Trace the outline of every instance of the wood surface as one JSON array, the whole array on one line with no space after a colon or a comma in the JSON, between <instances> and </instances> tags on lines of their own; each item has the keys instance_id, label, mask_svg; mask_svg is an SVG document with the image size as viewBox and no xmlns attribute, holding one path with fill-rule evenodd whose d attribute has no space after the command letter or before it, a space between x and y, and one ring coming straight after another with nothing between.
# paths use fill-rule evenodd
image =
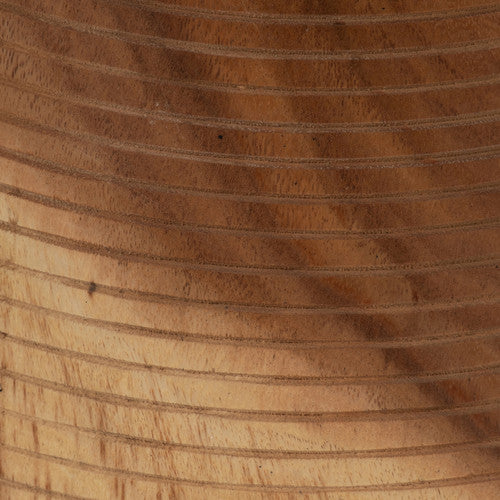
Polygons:
<instances>
[{"instance_id":1,"label":"wood surface","mask_svg":"<svg viewBox=\"0 0 500 500\"><path fill-rule=\"evenodd\" d=\"M498 5L484 0L0 0L0 20L0 495L0 499L96 498L101 499L500 499L498 347L499 180L498 143Z\"/></svg>"}]
</instances>

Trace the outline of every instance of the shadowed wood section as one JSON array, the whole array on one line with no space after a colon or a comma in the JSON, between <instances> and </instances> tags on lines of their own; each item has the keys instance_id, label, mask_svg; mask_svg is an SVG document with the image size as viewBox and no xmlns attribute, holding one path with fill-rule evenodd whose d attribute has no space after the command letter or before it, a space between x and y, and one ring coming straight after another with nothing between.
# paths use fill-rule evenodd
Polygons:
<instances>
[{"instance_id":1,"label":"shadowed wood section","mask_svg":"<svg viewBox=\"0 0 500 500\"><path fill-rule=\"evenodd\" d=\"M194 499L496 499L500 485L499 443L499 165L498 161L499 5L475 0L246 1L239 0L0 0L0 498L5 499L59 498Z\"/></svg>"}]
</instances>

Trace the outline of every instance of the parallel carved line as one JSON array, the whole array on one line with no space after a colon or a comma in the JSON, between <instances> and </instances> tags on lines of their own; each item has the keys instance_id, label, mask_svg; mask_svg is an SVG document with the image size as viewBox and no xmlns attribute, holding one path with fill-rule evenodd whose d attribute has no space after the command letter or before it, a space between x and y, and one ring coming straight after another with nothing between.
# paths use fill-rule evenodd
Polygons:
<instances>
[{"instance_id":1,"label":"parallel carved line","mask_svg":"<svg viewBox=\"0 0 500 500\"><path fill-rule=\"evenodd\" d=\"M372 60L435 56L441 56L445 54L459 54L496 49L500 47L499 43L500 39L472 40L445 45L429 47L407 47L399 48L338 50L333 52L241 47L227 46L174 39L162 37L129 32L121 30L101 27L44 13L23 8L17 5L4 2L0 2L0 11L12 13L17 16L43 24L77 32L120 41L133 45L152 47L195 54L199 54L235 58L274 60L290 60L321 61L344 60L350 61L357 60Z\"/></svg>"},{"instance_id":2,"label":"parallel carved line","mask_svg":"<svg viewBox=\"0 0 500 500\"><path fill-rule=\"evenodd\" d=\"M413 311L427 311L444 310L477 305L493 305L500 304L500 296L487 294L450 300L421 300L417 302L409 302L370 304L357 305L353 304L340 306L318 305L302 305L288 306L277 304L259 304L230 301L219 301L208 299L200 299L128 289L104 285L97 283L94 293L107 295L113 297L147 303L181 303L192 307L200 306L215 307L227 312L267 313L287 315L301 314L306 313L310 315L321 314L346 314L367 315L382 312L386 314ZM41 271L34 270L6 261L0 261L0 268L2 268L58 283L64 286L78 290L88 290L89 282Z\"/></svg>"},{"instance_id":3,"label":"parallel carved line","mask_svg":"<svg viewBox=\"0 0 500 500\"><path fill-rule=\"evenodd\" d=\"M15 490L20 491L24 491L32 493L37 499L41 494L45 497L50 499L55 498L61 498L71 500L93 500L89 497L84 497L71 495L64 493L52 490L48 490L40 487L31 485L27 483L23 483L5 478L6 477L0 477L0 484L3 484Z\"/></svg>"},{"instance_id":4,"label":"parallel carved line","mask_svg":"<svg viewBox=\"0 0 500 500\"><path fill-rule=\"evenodd\" d=\"M190 332L167 330L128 324L82 316L30 303L0 295L0 303L55 317L59 317L65 320L92 326L129 335L147 337L186 342L221 345L240 345L267 348L271 347L276 350L305 349L403 349L414 347L426 347L481 340L490 341L500 337L500 329L496 327L459 332L437 334L433 336L425 336L420 338L410 337L404 337L396 339L376 339L364 341L347 339L343 340L313 341L302 339L284 339L264 337L244 337L202 334Z\"/></svg>"},{"instance_id":5,"label":"parallel carved line","mask_svg":"<svg viewBox=\"0 0 500 500\"><path fill-rule=\"evenodd\" d=\"M150 448L162 448L189 452L207 455L219 455L229 457L244 457L270 459L301 460L318 460L331 458L335 459L342 458L390 458L412 456L420 456L451 453L480 449L496 448L499 444L498 439L494 437L481 440L456 443L448 443L398 448L340 450L325 451L321 450L313 451L262 449L205 446L160 440L107 431L43 419L37 416L27 415L11 410L1 409L0 413L48 426L57 429L62 429L107 439L113 442L117 441L132 446L140 446Z\"/></svg>"},{"instance_id":6,"label":"parallel carved line","mask_svg":"<svg viewBox=\"0 0 500 500\"><path fill-rule=\"evenodd\" d=\"M81 252L133 262L141 262L150 264L194 270L205 270L235 274L272 275L277 273L301 276L308 276L361 275L369 273L385 273L389 274L398 273L408 274L423 273L447 269L456 269L468 267L488 267L500 258L498 254L483 255L472 258L432 262L394 264L374 266L315 267L306 267L223 264L215 262L202 262L172 258L120 249L73 239L21 226L17 224L0 221L0 232L3 231L24 236L37 241Z\"/></svg>"},{"instance_id":7,"label":"parallel carved line","mask_svg":"<svg viewBox=\"0 0 500 500\"><path fill-rule=\"evenodd\" d=\"M315 170L348 169L375 169L410 167L437 165L466 162L475 160L496 158L500 150L500 144L458 150L433 153L422 153L402 156L347 158L328 158L324 157L312 158L280 157L234 154L200 150L186 150L178 148L120 140L79 130L71 130L26 119L5 111L0 111L0 122L8 123L15 126L41 132L48 135L69 137L80 142L89 142L123 151L130 151L156 157L186 160L203 163L216 163L234 166L243 166L252 168Z\"/></svg>"},{"instance_id":8,"label":"parallel carved line","mask_svg":"<svg viewBox=\"0 0 500 500\"><path fill-rule=\"evenodd\" d=\"M330 25L339 23L348 25L367 24L380 24L419 21L437 21L445 19L464 18L497 12L499 8L497 4L486 4L458 9L417 12L403 12L387 14L349 15L343 15L283 14L254 11L234 11L214 10L166 3L155 0L108 0L112 3L130 6L142 11L151 12L172 13L178 15L205 19L224 20L248 23L306 25Z\"/></svg>"},{"instance_id":9,"label":"parallel carved line","mask_svg":"<svg viewBox=\"0 0 500 500\"><path fill-rule=\"evenodd\" d=\"M84 60L60 54L53 53L36 47L24 45L0 38L0 45L33 54L40 58L49 58L76 67L80 67L107 75L114 75L125 78L135 79L142 83L146 82L199 90L205 90L226 93L236 93L264 95L293 96L370 95L382 94L386 95L436 91L463 88L472 88L497 84L500 79L498 74L458 80L394 86L376 86L356 88L290 87L275 87L263 85L255 85L205 81L199 80L162 78L132 70Z\"/></svg>"},{"instance_id":10,"label":"parallel carved line","mask_svg":"<svg viewBox=\"0 0 500 500\"><path fill-rule=\"evenodd\" d=\"M345 422L364 421L413 420L424 419L436 416L469 415L500 410L500 399L490 399L460 404L430 407L420 407L355 411L321 412L276 411L268 410L248 410L220 407L212 407L183 404L136 398L77 387L48 380L1 368L0 376L32 384L52 390L120 406L158 410L173 413L187 413L193 415L204 415L217 418L249 421L282 422Z\"/></svg>"},{"instance_id":11,"label":"parallel carved line","mask_svg":"<svg viewBox=\"0 0 500 500\"><path fill-rule=\"evenodd\" d=\"M409 234L413 237L424 234L439 234L461 232L478 228L497 227L500 222L500 218L490 218L445 224L356 230L314 230L275 228L263 229L251 227L243 227L197 224L122 212L105 210L92 206L80 204L44 195L0 182L0 192L13 197L29 201L45 207L53 208L72 213L83 214L109 221L117 221L127 224L209 234L228 234L234 236L257 237L269 239L301 239L305 240L316 239L333 239L337 237L343 239L364 238L377 239L385 237L392 238L397 235Z\"/></svg>"},{"instance_id":12,"label":"parallel carved line","mask_svg":"<svg viewBox=\"0 0 500 500\"><path fill-rule=\"evenodd\" d=\"M500 373L500 364L495 363L482 366L476 366L467 369L425 373L398 374L381 376L325 376L309 377L305 376L299 377L242 373L217 372L208 370L193 370L154 365L122 360L106 356L90 354L54 346L45 343L29 340L0 331L0 335L4 342L30 347L68 359L82 360L94 364L126 370L134 370L165 374L169 376L177 376L185 378L196 378L204 380L218 380L261 385L265 385L269 387L285 385L302 386L316 385L321 386L343 386L393 384L426 384L432 382L441 382L447 380L455 380L468 379L475 377L491 376Z\"/></svg>"},{"instance_id":13,"label":"parallel carved line","mask_svg":"<svg viewBox=\"0 0 500 500\"><path fill-rule=\"evenodd\" d=\"M331 492L364 492L409 490L469 484L473 483L495 481L500 479L500 474L494 473L476 474L460 477L416 481L403 483L372 484L349 486L313 486L307 485L299 486L252 483L238 483L207 481L145 473L95 465L83 462L32 451L2 443L0 446L5 449L18 454L59 464L70 468L91 471L101 475L113 475L158 483L170 483L219 489L227 489L237 491L286 492L295 493L299 492L308 493Z\"/></svg>"},{"instance_id":14,"label":"parallel carved line","mask_svg":"<svg viewBox=\"0 0 500 500\"><path fill-rule=\"evenodd\" d=\"M0 76L0 84L17 90L21 90L34 95L70 103L74 105L116 113L127 116L133 116L165 121L169 123L187 124L212 128L254 132L281 132L307 134L321 134L338 132L347 133L386 132L395 132L444 128L449 128L461 126L471 126L496 122L500 117L498 109L468 113L417 119L370 122L327 123L301 122L275 122L234 119L222 117L194 115L183 113L175 113L164 110L146 109L72 94Z\"/></svg>"},{"instance_id":15,"label":"parallel carved line","mask_svg":"<svg viewBox=\"0 0 500 500\"><path fill-rule=\"evenodd\" d=\"M227 199L232 201L277 204L320 204L333 203L337 204L401 202L406 202L410 200L431 200L487 193L500 190L500 182L470 184L447 188L400 192L357 194L327 194L307 195L285 193L273 194L256 194L247 192L241 193L188 187L177 185L168 185L160 183L153 183L139 179L104 173L66 165L33 155L11 149L0 145L0 158L11 159L41 170L61 174L79 179L94 180L124 186L129 188L142 189L153 192L180 194L194 196Z\"/></svg>"}]
</instances>

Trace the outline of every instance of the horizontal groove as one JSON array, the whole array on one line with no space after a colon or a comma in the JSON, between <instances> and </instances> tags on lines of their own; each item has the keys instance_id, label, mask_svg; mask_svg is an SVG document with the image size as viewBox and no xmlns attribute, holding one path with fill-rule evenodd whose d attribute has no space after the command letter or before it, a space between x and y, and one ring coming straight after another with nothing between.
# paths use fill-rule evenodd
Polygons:
<instances>
[{"instance_id":1,"label":"horizontal groove","mask_svg":"<svg viewBox=\"0 0 500 500\"><path fill-rule=\"evenodd\" d=\"M62 348L11 335L5 332L0 331L0 338L5 342L26 346L69 359L76 359L91 363L125 370L129 369L189 378L196 378L206 380L218 380L251 384L265 385L269 387L286 385L293 386L345 386L395 384L424 384L449 380L460 380L467 378L494 375L500 373L500 364L487 365L455 371L405 374L405 373L381 376L345 376L331 377L325 376L315 377L307 376L299 377L272 375L268 376L244 373L228 373L211 371L193 370L160 366L121 360L105 356L101 356Z\"/></svg>"},{"instance_id":2,"label":"horizontal groove","mask_svg":"<svg viewBox=\"0 0 500 500\"><path fill-rule=\"evenodd\" d=\"M0 38L1 45L8 48L14 48L19 51L23 51L28 54L33 54L40 58L49 58L76 67L80 67L107 75L108 74L137 80L143 83L147 82L192 89L228 93L239 93L257 95L297 96L366 95L375 95L382 94L386 95L414 93L436 91L464 88L472 88L497 84L500 80L500 75L496 74L491 76L433 83L414 84L395 86L378 86L354 88L294 87L275 87L263 85L253 85L195 80L162 78L127 69L89 61L50 52L36 47L23 45Z\"/></svg>"},{"instance_id":3,"label":"horizontal groove","mask_svg":"<svg viewBox=\"0 0 500 500\"><path fill-rule=\"evenodd\" d=\"M485 4L467 8L424 12L357 15L341 15L281 14L253 11L234 11L214 10L195 7L181 6L153 0L109 0L111 4L125 5L149 12L169 13L183 16L217 20L225 20L238 22L262 24L271 24L328 25L340 23L341 25L376 24L416 21L435 21L454 18L468 17L497 12L499 8L497 4Z\"/></svg>"},{"instance_id":4,"label":"horizontal groove","mask_svg":"<svg viewBox=\"0 0 500 500\"><path fill-rule=\"evenodd\" d=\"M500 479L500 474L493 473L485 474L477 474L461 477L419 481L402 483L371 484L355 486L314 486L306 485L300 486L264 484L260 483L228 483L198 480L168 476L157 475L101 466L97 466L83 462L40 453L1 443L0 447L15 453L57 463L70 468L87 470L100 474L111 474L138 480L150 481L164 483L173 483L194 486L244 491L281 492L299 493L340 492L360 492L406 490L430 488L437 488L446 486L461 485L473 483L491 481Z\"/></svg>"},{"instance_id":5,"label":"horizontal groove","mask_svg":"<svg viewBox=\"0 0 500 500\"><path fill-rule=\"evenodd\" d=\"M201 334L186 332L159 329L99 319L92 318L45 307L0 295L0 303L56 317L60 317L70 321L135 336L141 336L186 342L221 345L238 345L288 350L315 349L357 349L361 348L386 349L404 349L414 347L427 347L433 345L443 345L462 342L482 340L489 341L500 337L500 328L496 327L476 330L443 334L418 338L412 337L403 337L398 339L374 340L361 341L357 340L337 340L321 341L273 339L265 337L255 337L257 338Z\"/></svg>"},{"instance_id":6,"label":"horizontal groove","mask_svg":"<svg viewBox=\"0 0 500 500\"><path fill-rule=\"evenodd\" d=\"M336 203L340 204L363 203L405 202L411 200L438 200L453 197L466 196L472 194L480 194L500 190L500 182L485 183L440 189L436 189L402 192L375 193L363 195L355 194L307 195L275 194L263 194L237 193L225 191L191 188L154 183L112 174L107 174L65 165L29 154L4 147L0 145L0 158L11 159L41 170L58 173L76 178L95 180L112 184L116 184L130 188L142 189L153 192L181 194L193 196L219 198L243 202L293 204L317 204Z\"/></svg>"},{"instance_id":7,"label":"horizontal groove","mask_svg":"<svg viewBox=\"0 0 500 500\"><path fill-rule=\"evenodd\" d=\"M199 406L143 399L92 390L51 381L0 368L0 376L22 381L45 388L74 395L121 406L155 409L161 411L177 413L203 415L219 418L249 421L284 422L337 422L407 420L425 419L436 415L443 416L475 414L493 411L500 409L500 399L494 399L444 406L356 411L318 412L276 411L264 410L248 410L218 407Z\"/></svg>"},{"instance_id":8,"label":"horizontal groove","mask_svg":"<svg viewBox=\"0 0 500 500\"><path fill-rule=\"evenodd\" d=\"M49 125L18 117L11 113L0 111L0 122L8 123L19 127L38 131L47 135L67 136L81 142L89 142L112 148L120 151L130 151L163 158L180 159L203 163L214 163L251 168L314 170L327 170L338 169L342 170L399 168L406 167L429 166L429 161L434 166L475 160L496 158L500 150L500 144L466 149L431 153L424 153L401 156L378 157L342 158L328 158L324 157L308 158L256 156L196 150L186 150L170 147L125 141L81 131L75 131Z\"/></svg>"},{"instance_id":9,"label":"horizontal groove","mask_svg":"<svg viewBox=\"0 0 500 500\"><path fill-rule=\"evenodd\" d=\"M28 484L15 481L8 479L4 477L0 477L0 484L4 484L13 489L27 491L37 496L36 497L38 500L38 495L43 495L49 498L60 498L72 500L93 500L89 497L84 497L71 495L59 492L53 490L49 490L39 487Z\"/></svg>"},{"instance_id":10,"label":"horizontal groove","mask_svg":"<svg viewBox=\"0 0 500 500\"><path fill-rule=\"evenodd\" d=\"M213 262L201 262L177 259L172 259L155 255L117 249L117 248L94 244L24 227L17 224L0 221L0 230L24 236L53 245L82 252L133 262L138 262L194 270L209 270L217 272L260 275L282 273L299 276L362 275L368 273L383 273L387 274L400 273L408 274L425 273L445 269L453 269L469 267L481 267L488 266L499 259L500 255L496 254L461 260L456 260L429 262L417 265L413 263L372 266L360 266L327 268L323 267L307 268L270 266L224 265Z\"/></svg>"},{"instance_id":11,"label":"horizontal groove","mask_svg":"<svg viewBox=\"0 0 500 500\"><path fill-rule=\"evenodd\" d=\"M96 282L96 289L93 293L141 302L162 303L180 303L190 306L198 305L220 308L227 312L268 313L290 315L306 313L311 315L318 314L350 314L365 315L380 312L387 314L411 311L429 311L452 309L467 306L500 304L500 296L485 295L445 301L428 301L393 303L337 306L317 305L306 305L288 306L269 304L257 304L232 301L216 301L208 299L196 299L150 292L142 292L130 289L107 286ZM88 290L89 282L34 270L5 261L0 261L0 267L14 271L19 271L23 273L59 283L67 287L82 290Z\"/></svg>"},{"instance_id":12,"label":"horizontal groove","mask_svg":"<svg viewBox=\"0 0 500 500\"><path fill-rule=\"evenodd\" d=\"M173 39L156 36L133 33L121 30L101 27L23 8L17 5L4 2L0 2L0 11L12 13L20 17L32 20L36 22L72 31L120 41L129 44L197 54L234 58L272 60L289 60L320 61L343 60L351 61L356 60L374 60L433 56L447 54L459 54L496 49L500 47L500 39L484 40L469 40L452 44L429 47L412 47L381 49L338 50L333 52L277 49L236 47Z\"/></svg>"},{"instance_id":13,"label":"horizontal groove","mask_svg":"<svg viewBox=\"0 0 500 500\"><path fill-rule=\"evenodd\" d=\"M336 237L343 239L364 238L377 239L387 237L391 238L397 235L409 234L413 237L424 234L439 234L459 232L481 228L497 227L500 222L500 218L492 218L446 224L392 228L386 228L359 230L303 230L283 229L278 227L265 230L251 227L238 227L215 225L206 225L171 221L138 214L110 211L59 199L54 197L50 197L9 185L0 182L0 192L8 195L44 206L72 213L83 214L109 221L117 221L127 224L209 234L228 234L232 236L260 237L271 239L332 239Z\"/></svg>"},{"instance_id":14,"label":"horizontal groove","mask_svg":"<svg viewBox=\"0 0 500 500\"><path fill-rule=\"evenodd\" d=\"M365 449L318 451L308 451L218 447L169 442L106 431L98 429L78 426L44 419L36 416L27 415L11 410L1 409L0 414L5 414L55 428L59 428L102 438L127 444L127 445L154 448L164 448L207 455L217 455L229 457L243 457L269 459L302 460L319 460L329 458L335 459L342 458L385 458L414 456L418 457L428 455L453 453L477 449L483 449L496 448L500 443L496 437L476 441L407 447L379 449Z\"/></svg>"},{"instance_id":15,"label":"horizontal groove","mask_svg":"<svg viewBox=\"0 0 500 500\"><path fill-rule=\"evenodd\" d=\"M257 121L177 113L161 110L147 109L114 103L53 90L37 85L29 84L0 76L0 84L12 88L36 95L77 105L125 115L143 118L151 118L172 123L186 124L211 128L253 132L280 132L310 134L321 134L337 132L350 133L413 131L479 125L498 121L500 117L500 109L428 118L372 122L327 123L301 122L275 122Z\"/></svg>"}]
</instances>

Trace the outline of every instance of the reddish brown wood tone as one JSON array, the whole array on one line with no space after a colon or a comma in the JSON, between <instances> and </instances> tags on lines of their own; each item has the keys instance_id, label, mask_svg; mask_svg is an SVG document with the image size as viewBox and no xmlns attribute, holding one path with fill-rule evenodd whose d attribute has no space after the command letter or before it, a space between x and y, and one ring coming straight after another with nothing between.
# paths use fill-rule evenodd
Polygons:
<instances>
[{"instance_id":1,"label":"reddish brown wood tone","mask_svg":"<svg viewBox=\"0 0 500 500\"><path fill-rule=\"evenodd\" d=\"M477 0L173 0L1 0L0 5L0 383L0 499L62 498L189 499L495 499L499 495L498 417L498 213L498 5Z\"/></svg>"}]
</instances>

